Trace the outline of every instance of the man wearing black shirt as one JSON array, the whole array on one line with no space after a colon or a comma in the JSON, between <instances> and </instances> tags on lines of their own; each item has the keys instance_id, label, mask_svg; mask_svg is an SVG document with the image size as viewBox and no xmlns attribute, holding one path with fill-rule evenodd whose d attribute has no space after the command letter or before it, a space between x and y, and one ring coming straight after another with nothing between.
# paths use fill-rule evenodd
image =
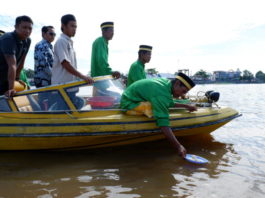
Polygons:
<instances>
[{"instance_id":1,"label":"man wearing black shirt","mask_svg":"<svg viewBox=\"0 0 265 198\"><path fill-rule=\"evenodd\" d=\"M29 49L31 42L29 37L32 31L33 22L30 17L26 16L20 16L16 18L15 31L7 33L0 37L0 95L4 94L9 97L13 96L16 92L14 89L14 81L19 79L20 73L24 65L25 59Z\"/></svg>"}]
</instances>

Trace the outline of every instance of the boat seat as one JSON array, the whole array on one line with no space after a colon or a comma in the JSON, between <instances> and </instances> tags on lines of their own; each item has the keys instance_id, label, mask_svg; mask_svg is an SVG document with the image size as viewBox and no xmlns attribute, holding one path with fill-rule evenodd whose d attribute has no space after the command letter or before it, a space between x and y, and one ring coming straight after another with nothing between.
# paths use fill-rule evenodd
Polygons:
<instances>
[{"instance_id":1,"label":"boat seat","mask_svg":"<svg viewBox=\"0 0 265 198\"><path fill-rule=\"evenodd\" d=\"M32 111L32 108L31 107L28 99L27 96L21 96L17 97L14 97L14 100L17 106L18 110L23 112L28 111Z\"/></svg>"},{"instance_id":2,"label":"boat seat","mask_svg":"<svg viewBox=\"0 0 265 198\"><path fill-rule=\"evenodd\" d=\"M28 112L37 111L41 111L41 109L39 105L31 95L27 95L29 96L22 96L14 97L14 100L17 106L19 111L22 112Z\"/></svg>"},{"instance_id":3,"label":"boat seat","mask_svg":"<svg viewBox=\"0 0 265 198\"><path fill-rule=\"evenodd\" d=\"M31 106L29 105L21 107L19 109L20 112L31 112L32 110Z\"/></svg>"}]
</instances>

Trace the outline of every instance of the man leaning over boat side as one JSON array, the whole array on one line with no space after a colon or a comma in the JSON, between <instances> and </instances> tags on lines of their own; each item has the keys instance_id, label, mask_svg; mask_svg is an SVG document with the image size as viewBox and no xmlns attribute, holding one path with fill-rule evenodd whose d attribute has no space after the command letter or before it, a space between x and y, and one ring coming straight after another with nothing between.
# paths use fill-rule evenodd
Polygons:
<instances>
[{"instance_id":1,"label":"man leaning over boat side","mask_svg":"<svg viewBox=\"0 0 265 198\"><path fill-rule=\"evenodd\" d=\"M76 80L79 78L85 80L87 83L92 84L93 82L92 78L85 75L84 75L77 70L77 64L75 51L73 47L73 42L71 38L75 36L77 27L77 24L75 16L70 14L68 14L61 17L61 29L62 33L56 42L54 46L54 62L52 70L52 84L56 84L65 83ZM76 94L78 90L73 89L71 92L69 90L68 94L71 99L73 102L78 101L76 95ZM59 110L63 110L65 109L61 109ZM78 106L77 104L74 105Z\"/></svg>"},{"instance_id":2,"label":"man leaning over boat side","mask_svg":"<svg viewBox=\"0 0 265 198\"><path fill-rule=\"evenodd\" d=\"M120 77L120 73L116 71L114 73L112 70L109 65L108 60L108 42L113 38L114 32L114 23L112 22L105 22L101 24L102 36L98 38L94 41L92 45L91 62L91 76L94 77L107 75L111 75L115 78L119 78Z\"/></svg>"},{"instance_id":3,"label":"man leaning over boat side","mask_svg":"<svg viewBox=\"0 0 265 198\"><path fill-rule=\"evenodd\" d=\"M131 65L128 75L127 82L127 87L131 85L133 83L137 81L142 79L146 79L145 67L145 63L146 63L150 62L151 58L152 46L144 45L140 45L139 47L138 56L138 60Z\"/></svg>"},{"instance_id":4,"label":"man leaning over boat side","mask_svg":"<svg viewBox=\"0 0 265 198\"><path fill-rule=\"evenodd\" d=\"M127 109L127 114L132 115L145 115L148 117L154 117L156 121L157 126L159 126L166 137L173 146L178 152L180 156L184 158L186 155L186 150L179 142L172 131L170 127L169 116L169 107L180 107L185 108L191 112L197 110L197 108L193 106L185 104L174 103L173 98L177 98L181 96L186 94L189 90L195 86L195 84L189 77L182 73L179 73L174 80L170 80L162 78L144 79L135 82L126 89L123 94L121 100L121 109Z\"/></svg>"},{"instance_id":5,"label":"man leaning over boat side","mask_svg":"<svg viewBox=\"0 0 265 198\"><path fill-rule=\"evenodd\" d=\"M14 96L16 92L14 88L14 84L15 80L19 80L21 70L23 69L26 56L28 52L31 43L31 39L28 37L31 35L33 23L32 19L30 17L23 15L25 16L20 16L16 18L15 25L15 31L7 33L0 37L0 95L4 94L8 97Z\"/></svg>"}]
</instances>

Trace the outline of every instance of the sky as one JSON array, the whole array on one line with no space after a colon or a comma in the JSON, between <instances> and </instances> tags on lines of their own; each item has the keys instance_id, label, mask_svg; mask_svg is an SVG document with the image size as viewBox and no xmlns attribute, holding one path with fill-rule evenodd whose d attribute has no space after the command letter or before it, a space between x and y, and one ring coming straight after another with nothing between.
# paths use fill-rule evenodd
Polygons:
<instances>
[{"instance_id":1,"label":"sky","mask_svg":"<svg viewBox=\"0 0 265 198\"><path fill-rule=\"evenodd\" d=\"M60 25L61 16L65 14L72 14L76 16L77 22L77 32L73 40L78 62L78 69L86 75L90 70L91 47L94 40L101 35L100 24L106 21L114 21L114 37L109 43L109 63L112 69L126 74L133 62L137 60L139 45L144 44L153 46L151 62L146 64L146 69L154 68L161 73L174 73L180 69L189 69L191 75L202 69L210 73L217 70L249 70L254 74L258 71L265 71L265 15L264 8L265 2L261 0L73 0L47 0L43 1L29 0L8 0L3 2L0 8L0 29L7 31L13 31L15 18L20 15L29 15L34 21L33 31L31 35L32 43L24 68L34 68L33 54L35 44L41 40L41 26L46 25L52 25L56 28L57 37L61 34Z\"/></svg>"}]
</instances>

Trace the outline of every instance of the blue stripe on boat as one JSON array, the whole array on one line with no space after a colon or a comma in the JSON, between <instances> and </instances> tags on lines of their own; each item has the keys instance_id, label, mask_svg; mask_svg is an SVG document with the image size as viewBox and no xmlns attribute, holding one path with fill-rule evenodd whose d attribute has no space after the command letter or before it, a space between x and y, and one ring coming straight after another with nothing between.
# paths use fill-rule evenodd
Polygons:
<instances>
[{"instance_id":1,"label":"blue stripe on boat","mask_svg":"<svg viewBox=\"0 0 265 198\"><path fill-rule=\"evenodd\" d=\"M115 135L130 134L134 134L153 133L162 131L159 129L161 128L155 128L157 129L147 130L134 130L126 131L106 132L86 132L66 133L48 133L40 134L42 133L26 134L19 133L15 134L0 134L0 137L64 137L83 136L88 136L107 135ZM180 127L172 127L173 132L174 131L188 129L197 128L212 125L218 124L223 122L231 120L237 117L241 116L241 114L237 114L217 121L199 124L195 125Z\"/></svg>"},{"instance_id":2,"label":"blue stripe on boat","mask_svg":"<svg viewBox=\"0 0 265 198\"><path fill-rule=\"evenodd\" d=\"M11 127L15 126L16 127L36 127L49 126L53 127L54 126L78 126L97 125L112 125L131 124L139 124L157 122L154 120L150 120L146 121L139 121L121 122L104 122L86 123L46 123L26 123L6 124L0 124L0 127ZM214 114L210 114L206 115L189 117L175 118L170 119L170 121L181 120L185 120L197 118L213 116L221 113L216 113Z\"/></svg>"}]
</instances>

